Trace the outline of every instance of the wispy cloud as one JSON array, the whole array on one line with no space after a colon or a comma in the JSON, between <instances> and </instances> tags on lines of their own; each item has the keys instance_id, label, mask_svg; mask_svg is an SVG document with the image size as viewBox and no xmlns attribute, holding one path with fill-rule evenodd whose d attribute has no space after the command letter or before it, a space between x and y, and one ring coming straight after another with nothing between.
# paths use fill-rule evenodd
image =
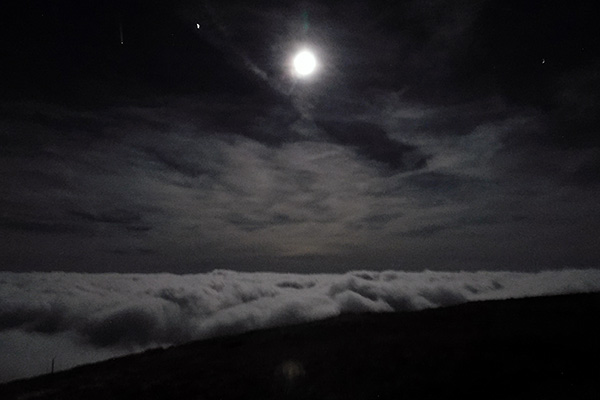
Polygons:
<instances>
[{"instance_id":1,"label":"wispy cloud","mask_svg":"<svg viewBox=\"0 0 600 400\"><path fill-rule=\"evenodd\" d=\"M70 35L82 38L76 59L37 56L38 50L11 52L15 92L7 92L0 104L0 232L9 239L0 242L4 270L100 270L207 271L217 267L244 269L250 264L271 270L318 271L335 264L346 270L375 264L380 268L437 268L502 269L507 263L529 269L597 266L600 245L593 227L599 225L597 105L597 57L589 38L596 27L577 6L548 6L536 18L506 21L512 8L529 17L534 10L522 4L436 0L374 5L350 1L337 4L289 3L222 3L124 7L129 38L139 40L139 48L90 45L98 38L80 21L109 21L109 8L74 7ZM291 55L302 45L312 46L319 57L319 72L311 80L294 83L289 72ZM49 55L68 42L60 35L37 41L55 23L39 13L36 28L11 27ZM560 32L553 25L560 19L571 35L556 41L538 32ZM79 64L98 67L76 73L70 69ZM149 21L158 21L161 28L146 33ZM7 49L21 49L10 38ZM556 56L536 54L539 47ZM25 64L29 74L18 74ZM17 101L11 93L24 93Z\"/></svg>"}]
</instances>

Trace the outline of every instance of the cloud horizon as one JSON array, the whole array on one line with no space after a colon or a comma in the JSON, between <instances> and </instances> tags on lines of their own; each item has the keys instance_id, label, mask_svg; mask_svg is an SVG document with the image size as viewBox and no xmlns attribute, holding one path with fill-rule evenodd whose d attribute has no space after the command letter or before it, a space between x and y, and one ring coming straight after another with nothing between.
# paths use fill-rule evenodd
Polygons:
<instances>
[{"instance_id":1,"label":"cloud horizon","mask_svg":"<svg viewBox=\"0 0 600 400\"><path fill-rule=\"evenodd\" d=\"M0 382L48 372L48 361L57 356L61 369L159 346L169 346L195 340L317 320L348 313L365 312L400 312L447 306L473 301L600 291L600 270L578 270L544 271L535 273L486 271L472 272L448 272L356 271L340 274L251 273L220 270L209 273L189 275L150 274L12 273L0 272L0 352L7 355L0 373Z\"/></svg>"}]
</instances>

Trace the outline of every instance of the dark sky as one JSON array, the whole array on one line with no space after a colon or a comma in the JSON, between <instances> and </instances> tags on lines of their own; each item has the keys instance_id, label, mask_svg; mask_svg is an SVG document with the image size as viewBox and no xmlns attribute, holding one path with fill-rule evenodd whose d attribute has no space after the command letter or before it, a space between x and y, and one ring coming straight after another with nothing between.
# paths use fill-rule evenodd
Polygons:
<instances>
[{"instance_id":1,"label":"dark sky","mask_svg":"<svg viewBox=\"0 0 600 400\"><path fill-rule=\"evenodd\" d=\"M593 2L568 1L561 4L506 0L472 1L285 2L161 1L18 1L2 1L0 28L0 269L15 271L203 272L217 268L309 272L336 272L350 269L451 270L534 270L568 267L599 267L600 254L600 137L599 133L600 41ZM318 60L318 70L306 80L293 76L290 59L300 48L311 48Z\"/></svg>"}]
</instances>

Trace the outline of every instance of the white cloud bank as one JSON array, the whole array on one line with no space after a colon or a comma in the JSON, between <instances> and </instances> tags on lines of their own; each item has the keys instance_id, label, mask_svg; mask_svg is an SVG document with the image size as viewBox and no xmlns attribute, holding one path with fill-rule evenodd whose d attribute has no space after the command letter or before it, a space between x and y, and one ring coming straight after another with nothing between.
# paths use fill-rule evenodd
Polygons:
<instances>
[{"instance_id":1,"label":"white cloud bank","mask_svg":"<svg viewBox=\"0 0 600 400\"><path fill-rule=\"evenodd\" d=\"M377 272L361 271L342 274L310 274L244 273L224 271L193 275L150 274L11 273L0 273L0 353L3 359L0 368L0 382L48 372L52 358L56 356L58 369L62 369L155 346L171 345L197 339L325 318L349 312L380 312L417 310L479 300L596 291L600 291L600 270L563 270L532 273L498 272L405 272L391 271Z\"/></svg>"}]
</instances>

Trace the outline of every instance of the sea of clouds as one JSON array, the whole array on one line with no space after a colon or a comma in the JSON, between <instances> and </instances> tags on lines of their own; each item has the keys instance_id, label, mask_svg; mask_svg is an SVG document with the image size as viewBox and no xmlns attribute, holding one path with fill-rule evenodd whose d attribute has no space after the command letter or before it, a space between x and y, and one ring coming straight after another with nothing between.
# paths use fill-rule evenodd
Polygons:
<instances>
[{"instance_id":1,"label":"sea of clouds","mask_svg":"<svg viewBox=\"0 0 600 400\"><path fill-rule=\"evenodd\" d=\"M341 274L306 274L246 273L223 271L192 275L144 274L20 273L0 272L0 382L49 372L52 358L56 358L56 368L61 369L159 346L166 346L193 340L321 319L345 313L407 311L458 304L471 301L596 291L600 291L600 270L561 270L532 273L500 272L440 272L358 271Z\"/></svg>"}]
</instances>

